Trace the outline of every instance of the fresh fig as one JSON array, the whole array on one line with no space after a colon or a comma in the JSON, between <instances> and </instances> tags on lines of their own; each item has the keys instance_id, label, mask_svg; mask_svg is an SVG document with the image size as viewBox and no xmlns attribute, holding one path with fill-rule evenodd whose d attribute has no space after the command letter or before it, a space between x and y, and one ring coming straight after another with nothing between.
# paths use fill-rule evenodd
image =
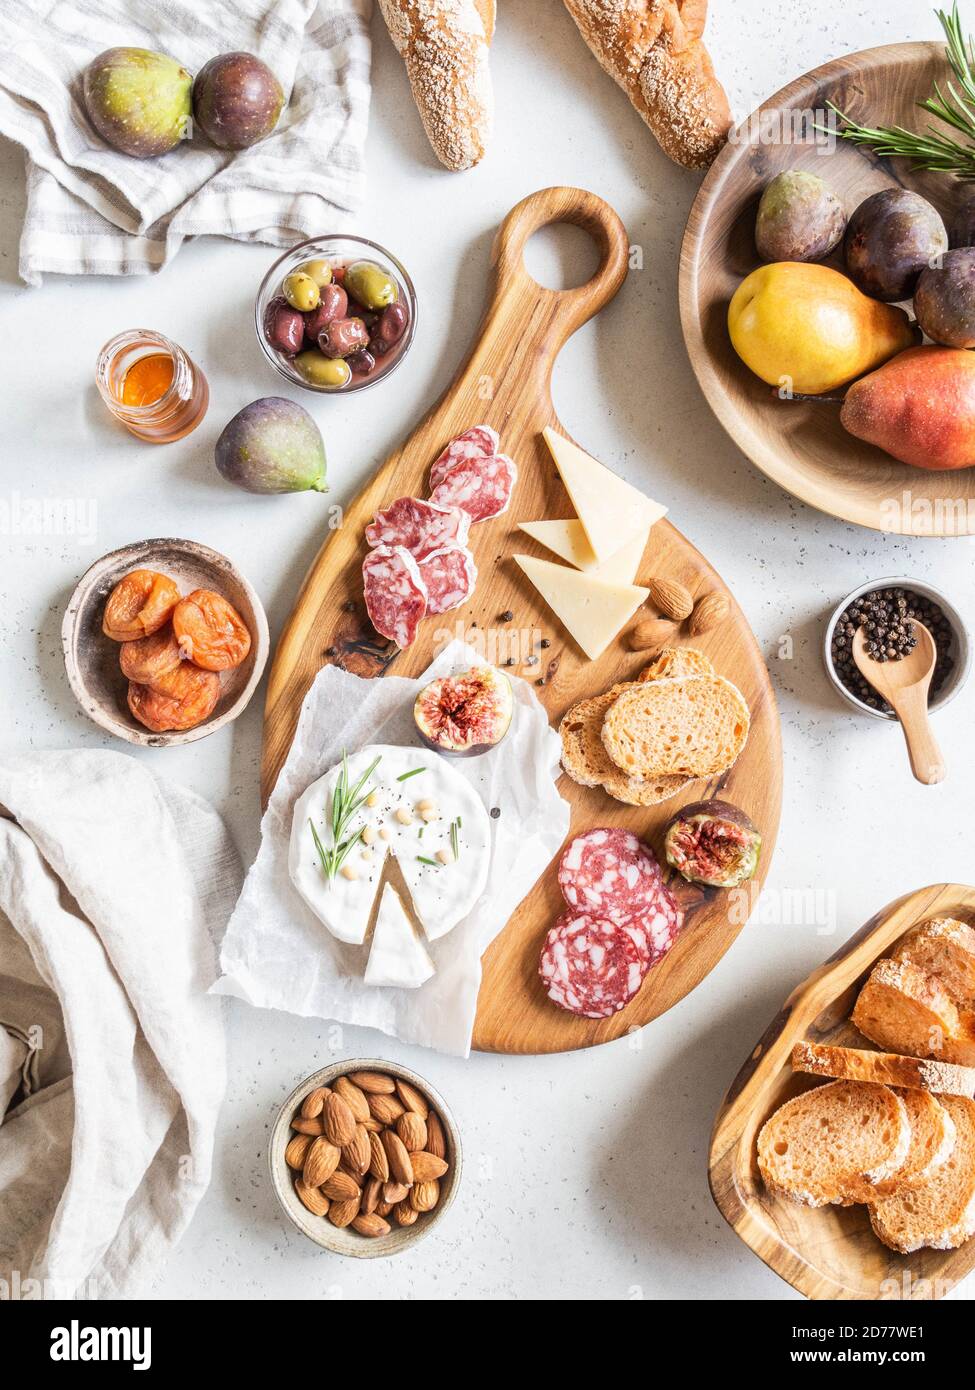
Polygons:
<instances>
[{"instance_id":1,"label":"fresh fig","mask_svg":"<svg viewBox=\"0 0 975 1390\"><path fill-rule=\"evenodd\" d=\"M327 492L325 448L319 428L307 411L295 402L284 398L260 398L246 406L228 422L217 441L215 455L217 469L226 480L250 492L268 494L313 490Z\"/></svg>"},{"instance_id":2,"label":"fresh fig","mask_svg":"<svg viewBox=\"0 0 975 1390\"><path fill-rule=\"evenodd\" d=\"M167 55L140 48L118 47L101 52L86 68L82 83L85 109L92 124L105 141L124 154L139 158L159 156L174 148L187 132L191 114L192 74Z\"/></svg>"},{"instance_id":3,"label":"fresh fig","mask_svg":"<svg viewBox=\"0 0 975 1390\"><path fill-rule=\"evenodd\" d=\"M756 249L763 260L770 262L791 261L818 261L830 254L843 237L847 220L843 205L820 177L807 171L795 170L778 174L765 187L758 208L755 232Z\"/></svg>"},{"instance_id":4,"label":"fresh fig","mask_svg":"<svg viewBox=\"0 0 975 1390\"><path fill-rule=\"evenodd\" d=\"M975 247L959 247L946 253L939 264L926 268L920 276L914 296L914 309L917 320L926 335L936 343L954 348L975 349Z\"/></svg>"},{"instance_id":5,"label":"fresh fig","mask_svg":"<svg viewBox=\"0 0 975 1390\"><path fill-rule=\"evenodd\" d=\"M272 70L256 56L244 51L235 51L218 55L207 62L197 76L192 90L194 120L211 142L222 149L237 150L248 148L271 134L277 124L285 99L282 87Z\"/></svg>"},{"instance_id":6,"label":"fresh fig","mask_svg":"<svg viewBox=\"0 0 975 1390\"><path fill-rule=\"evenodd\" d=\"M903 300L912 295L921 272L936 261L948 248L948 233L937 209L921 195L902 188L887 188L870 196L859 205L849 219L844 240L844 255L849 276L863 293L886 302Z\"/></svg>"},{"instance_id":7,"label":"fresh fig","mask_svg":"<svg viewBox=\"0 0 975 1390\"><path fill-rule=\"evenodd\" d=\"M457 675L439 678L422 688L414 703L414 719L423 742L436 751L451 755L479 755L500 743L507 733L513 716L514 700L511 683L504 674L492 667L485 666L470 669Z\"/></svg>"},{"instance_id":8,"label":"fresh fig","mask_svg":"<svg viewBox=\"0 0 975 1390\"><path fill-rule=\"evenodd\" d=\"M734 804L716 799L687 804L671 821L665 835L665 851L667 862L689 882L722 888L737 887L753 877L757 868L763 838L748 815Z\"/></svg>"}]
</instances>

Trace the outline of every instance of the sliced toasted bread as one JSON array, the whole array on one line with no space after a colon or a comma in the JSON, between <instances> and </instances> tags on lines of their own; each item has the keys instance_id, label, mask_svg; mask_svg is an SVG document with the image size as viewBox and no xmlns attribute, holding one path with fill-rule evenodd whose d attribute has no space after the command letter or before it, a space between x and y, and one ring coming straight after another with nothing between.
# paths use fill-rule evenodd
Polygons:
<instances>
[{"instance_id":1,"label":"sliced toasted bread","mask_svg":"<svg viewBox=\"0 0 975 1390\"><path fill-rule=\"evenodd\" d=\"M951 919L933 919L920 925L903 938L894 954L894 959L907 960L939 978L953 999L964 1010L975 1010L975 931L969 924Z\"/></svg>"},{"instance_id":2,"label":"sliced toasted bread","mask_svg":"<svg viewBox=\"0 0 975 1390\"><path fill-rule=\"evenodd\" d=\"M793 1045L792 1066L797 1071L833 1078L859 1080L901 1088L926 1091L936 1094L952 1094L968 1097L975 1096L975 1069L921 1058L876 1051L821 1045L803 1041Z\"/></svg>"},{"instance_id":3,"label":"sliced toasted bread","mask_svg":"<svg viewBox=\"0 0 975 1390\"><path fill-rule=\"evenodd\" d=\"M637 679L639 683L664 678L695 674L714 675L714 668L710 660L705 654L694 648L673 648L667 647L662 650L657 658L640 672Z\"/></svg>"},{"instance_id":4,"label":"sliced toasted bread","mask_svg":"<svg viewBox=\"0 0 975 1390\"><path fill-rule=\"evenodd\" d=\"M689 675L641 682L621 693L608 710L602 724L602 741L611 759L626 775L644 780L662 774L704 777L723 772L734 763L748 738L749 709L740 691L727 679L716 675Z\"/></svg>"},{"instance_id":5,"label":"sliced toasted bread","mask_svg":"<svg viewBox=\"0 0 975 1390\"><path fill-rule=\"evenodd\" d=\"M975 1101L946 1095L941 1102L955 1125L956 1137L952 1153L923 1186L881 1199L871 1204L869 1210L871 1223L878 1238L892 1249L907 1254L922 1248L955 1249L975 1234Z\"/></svg>"},{"instance_id":6,"label":"sliced toasted bread","mask_svg":"<svg viewBox=\"0 0 975 1390\"><path fill-rule=\"evenodd\" d=\"M975 1015L960 1013L945 988L937 978L908 961L885 959L877 963L860 993L852 1014L853 1024L871 1041L887 1049L967 1066L975 1066Z\"/></svg>"},{"instance_id":7,"label":"sliced toasted bread","mask_svg":"<svg viewBox=\"0 0 975 1390\"><path fill-rule=\"evenodd\" d=\"M911 1128L905 1103L889 1088L861 1082L840 1080L817 1087L786 1102L768 1120L758 1136L758 1167L769 1190L805 1206L846 1205L864 1201L905 1162L911 1145Z\"/></svg>"},{"instance_id":8,"label":"sliced toasted bread","mask_svg":"<svg viewBox=\"0 0 975 1390\"><path fill-rule=\"evenodd\" d=\"M905 1104L911 1129L911 1142L904 1164L887 1179L876 1185L876 1192L885 1195L896 1195L925 1185L953 1152L956 1136L954 1123L947 1109L930 1092L897 1088L895 1092Z\"/></svg>"}]
</instances>

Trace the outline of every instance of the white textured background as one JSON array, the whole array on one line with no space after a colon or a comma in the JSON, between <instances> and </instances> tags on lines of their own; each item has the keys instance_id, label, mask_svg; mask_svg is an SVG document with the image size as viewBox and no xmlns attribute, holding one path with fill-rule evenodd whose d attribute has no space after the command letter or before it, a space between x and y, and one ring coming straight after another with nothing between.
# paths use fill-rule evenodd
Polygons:
<instances>
[{"instance_id":1,"label":"white textured background","mask_svg":"<svg viewBox=\"0 0 975 1390\"><path fill-rule=\"evenodd\" d=\"M848 713L828 685L819 657L825 613L860 581L900 572L935 581L964 609L972 607L972 543L893 539L840 523L798 504L752 468L716 425L687 365L678 323L676 277L681 231L699 180L665 161L624 97L598 70L557 0L504 0L492 61L499 106L492 154L473 174L449 175L432 162L399 63L377 18L374 103L368 152L371 193L359 229L402 255L422 295L422 327L408 363L388 384L359 399L310 402L327 440L333 501L346 502L452 377L481 308L490 242L499 219L524 194L551 183L581 184L616 206L647 259L614 303L567 346L554 377L555 404L567 428L597 455L644 484L735 587L768 659L781 707L785 752L785 805L765 924L752 923L713 974L683 1003L632 1039L589 1052L554 1057L445 1059L350 1029L338 1042L329 1024L253 1011L235 1001L228 1010L232 1072L212 1190L157 1288L166 1297L783 1298L793 1295L728 1230L710 1201L705 1174L709 1126L727 1083L791 988L877 909L901 893L935 881L975 877L971 790L973 688L936 721L951 772L945 785L927 789L911 781L897 729ZM87 549L71 537L2 537L0 735L4 747L100 746L109 742L78 710L62 673L60 615L77 577L98 554L152 534L195 537L234 557L261 592L276 636L320 541L325 503L316 496L253 498L224 485L212 467L212 445L223 423L247 401L281 388L263 361L251 327L253 294L273 252L215 241L187 246L161 278L117 281L49 278L42 290L24 290L15 273L24 181L19 150L0 143L0 278L4 398L0 496L96 498L98 537ZM360 1053L398 1057L432 1079L453 1106L465 1139L466 1171L459 1198L438 1232L413 1252L390 1261L343 1261L318 1252L283 1222L265 1178L265 1137L275 1109L297 1080L332 1057ZM904 38L937 38L937 22L921 0L835 7L712 0L709 41L739 117L798 73L841 53ZM210 415L194 436L162 450L145 447L111 426L90 381L97 348L116 331L143 323L172 335L205 367L213 390ZM134 754L210 797L226 815L246 861L256 852L262 692L235 726L188 748ZM826 890L833 931L780 923L782 893ZM532 268L552 274L564 252L549 240L533 249ZM794 638L794 659L778 658L781 636Z\"/></svg>"}]
</instances>

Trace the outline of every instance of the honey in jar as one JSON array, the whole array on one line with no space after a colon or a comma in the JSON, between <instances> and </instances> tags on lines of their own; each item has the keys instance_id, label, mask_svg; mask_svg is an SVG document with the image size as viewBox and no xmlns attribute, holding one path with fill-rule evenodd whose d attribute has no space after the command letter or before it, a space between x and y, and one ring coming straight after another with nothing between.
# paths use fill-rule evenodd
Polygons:
<instances>
[{"instance_id":1,"label":"honey in jar","mask_svg":"<svg viewBox=\"0 0 975 1390\"><path fill-rule=\"evenodd\" d=\"M102 350L96 367L96 380L100 394L111 412L131 433L148 442L167 443L183 438L201 422L208 405L208 384L203 373L180 347L163 336L148 330L132 330L114 337Z\"/></svg>"}]
</instances>

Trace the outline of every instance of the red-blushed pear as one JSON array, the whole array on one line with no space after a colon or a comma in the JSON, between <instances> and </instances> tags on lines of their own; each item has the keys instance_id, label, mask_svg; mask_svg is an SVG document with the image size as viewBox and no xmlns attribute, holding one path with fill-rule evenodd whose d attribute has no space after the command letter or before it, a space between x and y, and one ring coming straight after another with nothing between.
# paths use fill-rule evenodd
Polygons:
<instances>
[{"instance_id":1,"label":"red-blushed pear","mask_svg":"<svg viewBox=\"0 0 975 1390\"><path fill-rule=\"evenodd\" d=\"M849 387L841 411L841 422L849 433L872 444L905 463L930 470L953 470L975 465L975 353L966 350L932 346L920 346L906 350Z\"/></svg>"}]
</instances>

